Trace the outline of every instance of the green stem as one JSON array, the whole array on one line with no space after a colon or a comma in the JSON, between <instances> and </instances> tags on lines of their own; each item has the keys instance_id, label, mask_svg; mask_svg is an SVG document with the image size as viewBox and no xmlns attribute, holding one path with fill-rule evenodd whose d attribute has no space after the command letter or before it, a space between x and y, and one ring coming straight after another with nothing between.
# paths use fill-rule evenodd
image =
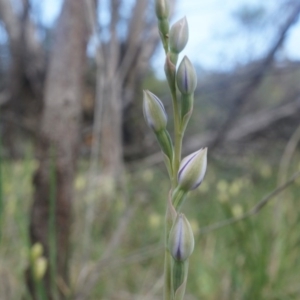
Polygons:
<instances>
[{"instance_id":1,"label":"green stem","mask_svg":"<svg viewBox=\"0 0 300 300\"><path fill-rule=\"evenodd\" d=\"M34 279L35 288L36 290L36 294L39 300L47 300L46 291L45 293L45 288L44 284L42 280L38 280ZM34 276L33 274L32 276Z\"/></svg>"},{"instance_id":2,"label":"green stem","mask_svg":"<svg viewBox=\"0 0 300 300\"><path fill-rule=\"evenodd\" d=\"M163 152L163 156L164 160L167 170L170 180L172 180L173 176L172 166L172 162L170 161L169 157L167 157Z\"/></svg>"},{"instance_id":3,"label":"green stem","mask_svg":"<svg viewBox=\"0 0 300 300\"><path fill-rule=\"evenodd\" d=\"M169 252L167 248L165 250L164 270L164 300L172 300L171 280L171 257Z\"/></svg>"},{"instance_id":4,"label":"green stem","mask_svg":"<svg viewBox=\"0 0 300 300\"><path fill-rule=\"evenodd\" d=\"M172 300L172 296L171 275L171 256L168 247L169 234L173 224L173 220L174 216L172 216L172 210L171 212L170 202L168 201L165 218L165 251L164 272L164 300Z\"/></svg>"},{"instance_id":5,"label":"green stem","mask_svg":"<svg viewBox=\"0 0 300 300\"><path fill-rule=\"evenodd\" d=\"M173 190L177 185L177 174L178 172L181 159L182 139L182 132L180 126L180 116L179 107L176 94L176 90L171 92L172 94L172 99L174 114L174 148L173 169L173 180L172 182L173 186Z\"/></svg>"},{"instance_id":6,"label":"green stem","mask_svg":"<svg viewBox=\"0 0 300 300\"><path fill-rule=\"evenodd\" d=\"M2 240L3 226L4 207L3 198L3 186L2 169L3 164L2 155L2 138L0 135L0 244Z\"/></svg>"},{"instance_id":7,"label":"green stem","mask_svg":"<svg viewBox=\"0 0 300 300\"><path fill-rule=\"evenodd\" d=\"M181 207L187 196L187 192L183 190L178 187L174 190L172 197L172 198L173 205L175 209L178 213L180 211Z\"/></svg>"},{"instance_id":8,"label":"green stem","mask_svg":"<svg viewBox=\"0 0 300 300\"><path fill-rule=\"evenodd\" d=\"M49 265L50 273L51 289L54 295L57 296L56 283L56 261L57 257L56 246L56 193L56 152L53 144L50 149L50 160L51 158L50 167L50 182L49 205L49 211L48 228L49 250Z\"/></svg>"}]
</instances>

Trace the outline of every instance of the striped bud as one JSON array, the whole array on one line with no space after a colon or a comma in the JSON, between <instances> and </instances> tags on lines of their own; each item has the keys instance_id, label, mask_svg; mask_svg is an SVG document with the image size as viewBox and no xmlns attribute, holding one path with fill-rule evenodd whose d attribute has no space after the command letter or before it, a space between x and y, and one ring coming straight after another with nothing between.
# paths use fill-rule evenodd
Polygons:
<instances>
[{"instance_id":1,"label":"striped bud","mask_svg":"<svg viewBox=\"0 0 300 300\"><path fill-rule=\"evenodd\" d=\"M178 21L172 26L170 30L169 37L170 48L171 52L178 54L179 53L184 49L187 43L189 35L187 19L184 17Z\"/></svg>"},{"instance_id":2,"label":"striped bud","mask_svg":"<svg viewBox=\"0 0 300 300\"><path fill-rule=\"evenodd\" d=\"M207 163L207 148L201 148L201 149L191 154L183 159L180 165L178 173L178 187L183 190L186 191L192 190L196 188L200 185L203 180L206 171Z\"/></svg>"},{"instance_id":3,"label":"striped bud","mask_svg":"<svg viewBox=\"0 0 300 300\"><path fill-rule=\"evenodd\" d=\"M192 64L188 58L187 56L184 56L178 68L177 74L176 76L177 82L177 86L179 90L182 94L190 94L194 93L195 90L197 85L197 77L196 72Z\"/></svg>"},{"instance_id":4,"label":"striped bud","mask_svg":"<svg viewBox=\"0 0 300 300\"><path fill-rule=\"evenodd\" d=\"M169 250L173 258L177 261L183 262L191 255L194 249L194 238L192 230L190 225L184 214L180 213L177 216L170 232L169 239Z\"/></svg>"},{"instance_id":5,"label":"striped bud","mask_svg":"<svg viewBox=\"0 0 300 300\"><path fill-rule=\"evenodd\" d=\"M157 133L158 132L166 128L167 122L167 115L164 107L162 103L159 98L149 91L144 91L143 94L144 94L143 101L143 111L145 120L149 127L153 129L153 131Z\"/></svg>"}]
</instances>

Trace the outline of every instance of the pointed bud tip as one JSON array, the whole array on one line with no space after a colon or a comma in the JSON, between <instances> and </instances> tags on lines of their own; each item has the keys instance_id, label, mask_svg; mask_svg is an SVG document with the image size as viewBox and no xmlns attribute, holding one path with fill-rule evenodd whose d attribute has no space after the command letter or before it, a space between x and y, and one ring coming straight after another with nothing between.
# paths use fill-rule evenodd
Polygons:
<instances>
[{"instance_id":1,"label":"pointed bud tip","mask_svg":"<svg viewBox=\"0 0 300 300\"><path fill-rule=\"evenodd\" d=\"M188 25L186 17L184 17L178 21L171 27L169 37L170 47L171 51L178 54L179 53L184 49L188 41L189 33Z\"/></svg>"}]
</instances>

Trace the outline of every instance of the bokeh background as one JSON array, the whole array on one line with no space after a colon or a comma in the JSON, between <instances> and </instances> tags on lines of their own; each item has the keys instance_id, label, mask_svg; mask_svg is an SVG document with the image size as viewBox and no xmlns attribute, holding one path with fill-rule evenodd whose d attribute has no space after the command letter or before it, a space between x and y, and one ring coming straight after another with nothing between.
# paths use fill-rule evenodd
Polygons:
<instances>
[{"instance_id":1,"label":"bokeh background","mask_svg":"<svg viewBox=\"0 0 300 300\"><path fill-rule=\"evenodd\" d=\"M0 0L0 290L0 300L39 299L121 299L162 299L163 279L163 249L164 217L170 184L155 137L144 121L142 110L142 89L148 89L157 95L165 105L169 117L168 128L173 133L171 100L163 69L165 57L158 33L153 1L141 0ZM281 300L300 299L300 206L299 151L300 129L300 2L296 0L261 1L251 0L171 0L171 24L186 15L189 25L189 42L182 55L187 55L194 65L198 76L194 110L183 144L183 155L188 154L202 147L208 146L208 167L206 177L200 188L191 193L182 210L190 220L195 236L195 250L191 258L186 300Z\"/></svg>"}]
</instances>

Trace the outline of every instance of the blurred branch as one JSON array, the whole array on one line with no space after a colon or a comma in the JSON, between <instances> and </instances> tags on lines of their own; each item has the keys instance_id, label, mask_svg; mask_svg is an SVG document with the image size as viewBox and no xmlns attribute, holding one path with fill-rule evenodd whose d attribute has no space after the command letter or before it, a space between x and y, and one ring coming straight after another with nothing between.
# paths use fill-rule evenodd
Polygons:
<instances>
[{"instance_id":1,"label":"blurred branch","mask_svg":"<svg viewBox=\"0 0 300 300\"><path fill-rule=\"evenodd\" d=\"M95 106L93 118L93 126L92 131L93 137L93 142L91 146L91 152L89 160L88 179L88 183L86 189L86 195L94 186L97 181L95 177L97 170L100 153L100 143L101 123L101 119L103 108L103 95L104 79L103 72L104 64L103 60L104 56L100 36L100 29L98 25L96 17L97 13L97 3L93 0L86 0L85 2L88 14L88 20L90 23L90 30L95 38L96 44L96 54L95 58L96 68L96 85ZM87 259L91 236L91 229L94 219L94 201L91 201L87 207L85 212L84 235L83 249L82 260L84 261ZM79 277L82 275L80 273Z\"/></svg>"},{"instance_id":2,"label":"blurred branch","mask_svg":"<svg viewBox=\"0 0 300 300\"><path fill-rule=\"evenodd\" d=\"M257 69L252 75L250 79L248 84L241 90L233 100L233 105L231 110L226 120L222 125L217 133L215 137L209 144L210 151L216 148L225 138L227 133L236 119L239 113L243 106L250 98L254 90L258 87L262 80L266 71L270 66L278 49L281 47L286 38L288 32L290 28L294 25L298 18L300 11L300 3L297 3L293 8L291 15L287 19L286 21L279 31L277 39L271 47L267 55L263 60L261 64Z\"/></svg>"},{"instance_id":3,"label":"blurred branch","mask_svg":"<svg viewBox=\"0 0 300 300\"><path fill-rule=\"evenodd\" d=\"M228 219L205 227L199 230L198 234L206 234L218 229L220 229L246 219L259 213L269 202L271 200L276 196L283 192L286 189L295 182L296 179L300 177L300 171L299 171L295 173L284 183L270 193L257 203L254 207L244 214L238 217Z\"/></svg>"},{"instance_id":4,"label":"blurred branch","mask_svg":"<svg viewBox=\"0 0 300 300\"><path fill-rule=\"evenodd\" d=\"M297 149L297 145L299 144L300 138L300 124L299 124L287 143L282 156L279 167L278 178L277 180L278 184L281 184L286 180L288 171L292 157Z\"/></svg>"},{"instance_id":5,"label":"blurred branch","mask_svg":"<svg viewBox=\"0 0 300 300\"><path fill-rule=\"evenodd\" d=\"M138 66L142 69L148 68L150 58L151 58L157 46L159 41L159 37L158 32L156 26L156 19L154 18L149 21L150 22L145 22L145 18L147 18L147 6L149 5L148 1L144 0L138 0L134 6L132 15L128 27L128 34L126 40L125 54L118 69L116 75L121 83L124 81L132 69ZM129 103L125 103L124 107L125 106ZM124 99L128 101L130 99Z\"/></svg>"},{"instance_id":6,"label":"blurred branch","mask_svg":"<svg viewBox=\"0 0 300 300\"><path fill-rule=\"evenodd\" d=\"M84 276L76 285L79 286L79 290L78 295L74 298L80 300L88 299L90 292L96 285L103 272L103 265L106 262L111 260L115 251L120 245L123 242L122 237L126 232L128 225L132 218L135 212L138 207L138 203L134 203L136 204L129 205L118 222L118 226L107 244L104 252L98 263L94 267L88 274L84 274L81 272Z\"/></svg>"},{"instance_id":7,"label":"blurred branch","mask_svg":"<svg viewBox=\"0 0 300 300\"><path fill-rule=\"evenodd\" d=\"M12 59L10 69L10 78L7 89L10 97L16 101L21 97L22 93L26 94L23 87L24 75L25 75L36 97L41 101L43 90L45 67L45 54L41 43L38 39L36 27L30 16L30 3L26 0L22 1L23 10L20 16L13 9L11 0L0 0L0 17L3 22L9 38L9 43Z\"/></svg>"},{"instance_id":8,"label":"blurred branch","mask_svg":"<svg viewBox=\"0 0 300 300\"><path fill-rule=\"evenodd\" d=\"M3 22L11 42L17 42L19 39L21 30L20 25L20 21L17 16L15 12L13 10L12 4L10 0L0 0L0 17Z\"/></svg>"},{"instance_id":9,"label":"blurred branch","mask_svg":"<svg viewBox=\"0 0 300 300\"><path fill-rule=\"evenodd\" d=\"M137 55L141 44L141 36L143 32L141 29L144 25L145 13L148 1L144 0L138 0L134 6L132 14L130 21L128 25L128 33L126 41L127 47L124 57L120 66L116 72L116 75L119 76L119 81L122 82L128 72L131 65L133 61Z\"/></svg>"},{"instance_id":10,"label":"blurred branch","mask_svg":"<svg viewBox=\"0 0 300 300\"><path fill-rule=\"evenodd\" d=\"M10 94L6 91L2 91L0 94L0 108L3 104L4 106L10 99Z\"/></svg>"},{"instance_id":11,"label":"blurred branch","mask_svg":"<svg viewBox=\"0 0 300 300\"><path fill-rule=\"evenodd\" d=\"M35 128L25 123L24 121L17 118L12 114L10 113L6 113L6 114L1 116L2 120L3 120L8 123L13 124L30 134L36 137L37 133Z\"/></svg>"},{"instance_id":12,"label":"blurred branch","mask_svg":"<svg viewBox=\"0 0 300 300\"><path fill-rule=\"evenodd\" d=\"M217 80L211 80L208 82L203 82L198 85L196 94L198 93L202 96L211 96L218 95L223 92L228 90L229 85L232 90L238 87L242 84L247 84L249 81L249 74L251 74L255 71L251 68L250 72L248 68L242 71L244 72L239 72L235 74L230 78L225 77ZM288 68L281 69L280 72L270 72L264 75L264 79L269 79L278 78L282 76L288 76L292 74L297 74L299 68L298 64L294 62L295 67L292 66Z\"/></svg>"},{"instance_id":13,"label":"blurred branch","mask_svg":"<svg viewBox=\"0 0 300 300\"><path fill-rule=\"evenodd\" d=\"M158 255L163 247L163 245L159 243L155 243L157 244L154 244L138 250L128 255L113 259L110 257L104 260L98 265L96 267L100 269L107 267L110 269L116 268L120 268L120 266L129 265L138 262L140 262ZM102 272L101 275L105 275Z\"/></svg>"},{"instance_id":14,"label":"blurred branch","mask_svg":"<svg viewBox=\"0 0 300 300\"><path fill-rule=\"evenodd\" d=\"M290 167L292 158L294 154L297 149L297 146L300 140L300 124L299 124L287 143L280 161L278 174L277 179L277 185L283 184L287 179L289 167ZM282 207L283 203L279 201L277 201L275 206L274 208L274 212L273 216L274 222L273 232L278 232L279 228L279 224L281 224L280 220L281 220L283 216L283 212ZM272 266L277 266L277 263ZM275 248L277 247L274 247L274 251L276 251Z\"/></svg>"}]
</instances>

